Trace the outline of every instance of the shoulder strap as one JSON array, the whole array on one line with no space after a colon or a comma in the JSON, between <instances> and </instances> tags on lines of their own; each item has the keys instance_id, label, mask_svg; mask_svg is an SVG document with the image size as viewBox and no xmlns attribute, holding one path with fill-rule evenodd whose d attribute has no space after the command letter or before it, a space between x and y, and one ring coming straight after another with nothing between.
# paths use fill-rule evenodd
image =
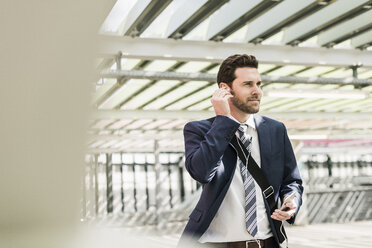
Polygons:
<instances>
[{"instance_id":1,"label":"shoulder strap","mask_svg":"<svg viewBox=\"0 0 372 248\"><path fill-rule=\"evenodd\" d=\"M274 189L269 183L265 175L260 167L259 167L242 142L242 141L235 136L230 142L233 146L237 152L240 159L243 163L244 164L246 164L246 160L248 157L248 168L247 168L249 172L255 180L260 187L262 191L264 196L269 204L271 210L274 210L276 208L276 204L274 196Z\"/></svg>"},{"instance_id":2,"label":"shoulder strap","mask_svg":"<svg viewBox=\"0 0 372 248\"><path fill-rule=\"evenodd\" d=\"M269 183L266 176L250 154L247 149L242 142L242 141L235 136L231 141L230 144L234 147L237 152L240 159L245 165L248 157L248 168L247 168L249 172L255 180L260 187L266 200L270 207L271 213L275 210L277 206L274 195L274 189ZM282 225L281 221L273 220L277 235L278 235L279 241L281 243L287 238L284 228L281 227Z\"/></svg>"}]
</instances>

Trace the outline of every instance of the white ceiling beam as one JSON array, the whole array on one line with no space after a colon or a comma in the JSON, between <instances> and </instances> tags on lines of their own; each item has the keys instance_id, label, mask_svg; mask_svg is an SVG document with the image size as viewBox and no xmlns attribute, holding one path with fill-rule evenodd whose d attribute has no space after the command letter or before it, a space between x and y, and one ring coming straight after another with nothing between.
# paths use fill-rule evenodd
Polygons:
<instances>
[{"instance_id":1,"label":"white ceiling beam","mask_svg":"<svg viewBox=\"0 0 372 248\"><path fill-rule=\"evenodd\" d=\"M190 73L168 72L154 72L138 70L105 70L101 72L101 78L118 78L139 79L162 80L168 80L191 81L207 81L211 82L216 81L216 74L206 73ZM261 79L262 79L264 83L286 83L303 84L320 84L322 85L327 84L350 85L361 85L363 86L372 85L372 80L368 79L346 78L328 78L316 77L310 78L290 76L277 76L261 75Z\"/></svg>"},{"instance_id":2,"label":"white ceiling beam","mask_svg":"<svg viewBox=\"0 0 372 248\"><path fill-rule=\"evenodd\" d=\"M339 0L334 2L302 20L291 26L284 32L283 43L287 44L292 42L311 32L333 20L353 9L361 5L369 2L369 0L352 0L354 1L346 0Z\"/></svg>"},{"instance_id":3,"label":"white ceiling beam","mask_svg":"<svg viewBox=\"0 0 372 248\"><path fill-rule=\"evenodd\" d=\"M253 0L249 1L245 0L232 0L227 3L211 16L211 19L208 27L207 36L208 40L215 36L220 31L228 26L237 19L241 16L255 7L264 0Z\"/></svg>"},{"instance_id":4,"label":"white ceiling beam","mask_svg":"<svg viewBox=\"0 0 372 248\"><path fill-rule=\"evenodd\" d=\"M293 15L317 1L318 0L304 0L300 1L296 0L287 0L283 1L263 15L254 20L247 25L247 31L244 42L248 42L258 38L266 32L271 29L275 26L280 25L280 23L284 21L288 18Z\"/></svg>"},{"instance_id":5,"label":"white ceiling beam","mask_svg":"<svg viewBox=\"0 0 372 248\"><path fill-rule=\"evenodd\" d=\"M192 120L209 118L214 116L216 114L212 111L186 111L182 110L172 111L156 110L152 111L140 110L127 110L123 111L115 110L98 110L93 113L92 118L95 119L173 119L171 120L180 119L188 119ZM293 112L284 111L282 112L266 111L258 113L275 119L282 120L372 120L372 113L370 112L349 113L339 112Z\"/></svg>"},{"instance_id":6,"label":"white ceiling beam","mask_svg":"<svg viewBox=\"0 0 372 248\"><path fill-rule=\"evenodd\" d=\"M352 46L357 48L362 47L365 45L371 45L372 43L372 29L370 30L365 32L351 39L351 42Z\"/></svg>"},{"instance_id":7,"label":"white ceiling beam","mask_svg":"<svg viewBox=\"0 0 372 248\"><path fill-rule=\"evenodd\" d=\"M178 7L178 8L172 16L169 22L166 33L165 32L165 37L168 37L180 26L190 17L202 6L206 3L207 0L186 0L188 1L184 1L182 5Z\"/></svg>"},{"instance_id":8,"label":"white ceiling beam","mask_svg":"<svg viewBox=\"0 0 372 248\"><path fill-rule=\"evenodd\" d=\"M233 54L246 53L255 55L259 59L260 63L264 63L280 65L328 66L341 67L347 67L354 64L361 64L365 67L372 68L372 51L362 51L355 49L329 49L321 47L317 48L311 47L301 47L253 44L247 43L235 43L208 41L175 40L171 39L136 38L125 37L101 36L99 54L104 57L115 57L120 50L124 57L149 60L164 59L170 59L182 61L206 61L219 63L227 57Z\"/></svg>"},{"instance_id":9,"label":"white ceiling beam","mask_svg":"<svg viewBox=\"0 0 372 248\"><path fill-rule=\"evenodd\" d=\"M318 39L318 45L323 46L336 41L346 36L350 36L354 33L358 32L358 30L364 29L371 26L372 14L372 10L370 10L366 12L353 18L338 25L319 34ZM372 39L370 36L370 40Z\"/></svg>"}]
</instances>

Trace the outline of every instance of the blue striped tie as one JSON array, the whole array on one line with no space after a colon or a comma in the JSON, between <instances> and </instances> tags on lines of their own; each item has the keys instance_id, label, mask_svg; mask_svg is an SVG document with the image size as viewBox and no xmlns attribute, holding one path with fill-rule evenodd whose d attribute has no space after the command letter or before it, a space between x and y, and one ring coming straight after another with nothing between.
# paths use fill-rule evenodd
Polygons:
<instances>
[{"instance_id":1,"label":"blue striped tie","mask_svg":"<svg viewBox=\"0 0 372 248\"><path fill-rule=\"evenodd\" d=\"M256 193L254 180L252 176L249 172L244 164L240 160L240 166L245 192L245 219L247 231L254 237L258 231L257 226L256 200ZM251 139L246 135L247 125L243 124L238 128L239 134L240 139L249 152L249 156L251 153Z\"/></svg>"}]
</instances>

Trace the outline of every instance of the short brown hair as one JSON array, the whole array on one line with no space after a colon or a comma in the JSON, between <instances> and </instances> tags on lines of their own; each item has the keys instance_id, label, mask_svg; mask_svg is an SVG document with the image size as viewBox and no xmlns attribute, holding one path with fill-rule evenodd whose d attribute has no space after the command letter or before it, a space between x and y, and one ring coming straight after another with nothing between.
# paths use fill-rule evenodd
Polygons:
<instances>
[{"instance_id":1,"label":"short brown hair","mask_svg":"<svg viewBox=\"0 0 372 248\"><path fill-rule=\"evenodd\" d=\"M223 82L227 84L231 87L232 87L232 83L236 77L235 75L235 71L237 68L248 67L254 68L258 68L258 60L253 55L241 54L236 54L231 56L230 56L223 61L219 69L217 76L217 82L218 86L221 82Z\"/></svg>"}]
</instances>

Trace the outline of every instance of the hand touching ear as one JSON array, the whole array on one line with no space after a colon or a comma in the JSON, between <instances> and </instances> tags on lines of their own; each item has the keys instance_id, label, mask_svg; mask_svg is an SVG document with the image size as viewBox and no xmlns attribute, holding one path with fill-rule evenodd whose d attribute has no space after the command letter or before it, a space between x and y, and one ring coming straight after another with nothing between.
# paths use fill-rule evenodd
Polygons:
<instances>
[{"instance_id":1,"label":"hand touching ear","mask_svg":"<svg viewBox=\"0 0 372 248\"><path fill-rule=\"evenodd\" d=\"M211 99L211 102L215 111L216 115L222 115L226 116L231 117L230 107L229 104L228 99L234 96L230 93L230 89L226 84L222 83L220 85L221 87L215 91Z\"/></svg>"}]
</instances>

